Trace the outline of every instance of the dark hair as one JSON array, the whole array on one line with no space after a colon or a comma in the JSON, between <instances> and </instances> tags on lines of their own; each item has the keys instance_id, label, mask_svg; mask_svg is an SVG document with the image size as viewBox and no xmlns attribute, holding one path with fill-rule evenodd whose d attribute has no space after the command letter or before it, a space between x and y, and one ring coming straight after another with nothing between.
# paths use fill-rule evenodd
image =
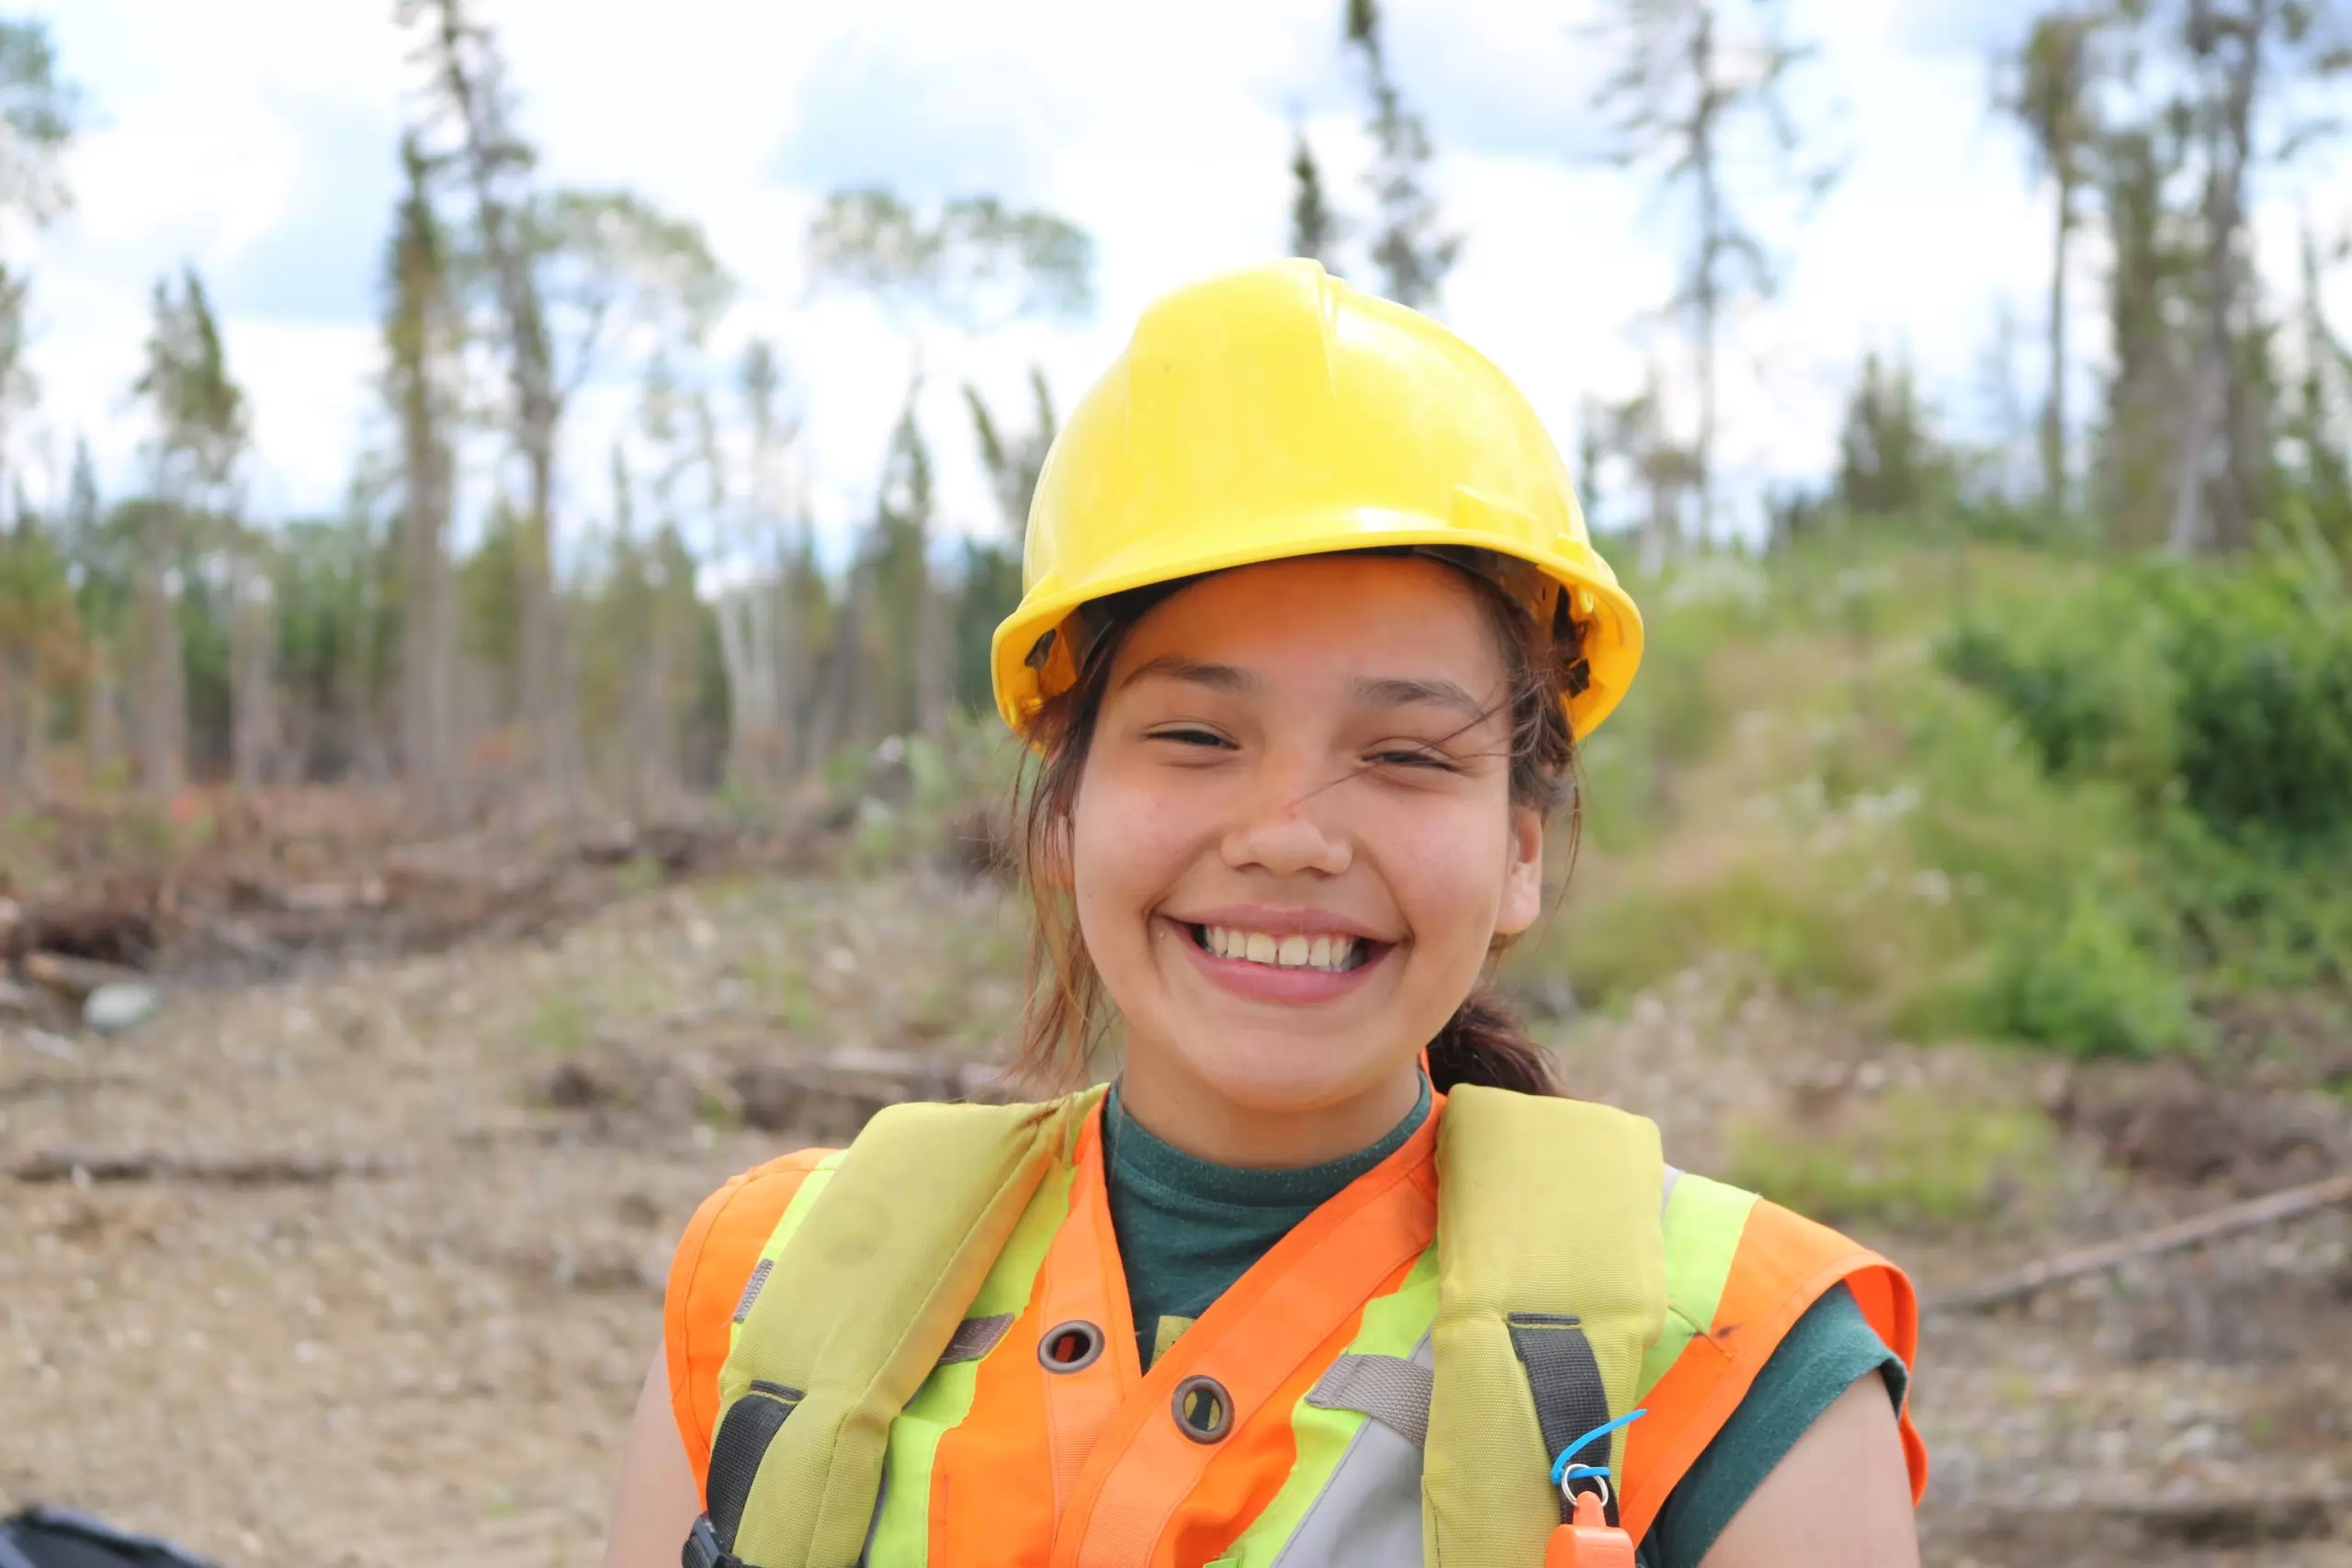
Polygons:
<instances>
[{"instance_id":1,"label":"dark hair","mask_svg":"<svg viewBox=\"0 0 2352 1568\"><path fill-rule=\"evenodd\" d=\"M1150 609L1196 581L1194 577L1117 594L1088 606L1090 630L1076 682L1036 709L1023 731L1035 757L1019 811L1021 862L1035 916L1016 1072L1050 1080L1070 1080L1096 1049L1106 1025L1101 978L1085 949L1069 888L1069 824L1115 659L1128 634ZM1456 568L1478 602L1505 661L1511 727L1509 796L1515 807L1535 810L1547 822L1566 809L1568 863L1572 866L1581 827L1576 743L1561 697L1581 662L1580 638L1565 615L1542 627L1487 578ZM1441 1092L1464 1083L1533 1094L1560 1095L1549 1057L1523 1031L1508 1006L1482 980L1426 1047L1431 1081ZM1501 953L1510 939L1498 938L1493 952Z\"/></svg>"}]
</instances>

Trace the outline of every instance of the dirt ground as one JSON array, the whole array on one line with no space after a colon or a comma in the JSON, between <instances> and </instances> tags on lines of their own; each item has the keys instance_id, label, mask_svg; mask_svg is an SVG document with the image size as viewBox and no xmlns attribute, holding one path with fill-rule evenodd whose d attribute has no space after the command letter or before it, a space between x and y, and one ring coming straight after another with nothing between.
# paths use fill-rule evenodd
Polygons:
<instances>
[{"instance_id":1,"label":"dirt ground","mask_svg":"<svg viewBox=\"0 0 2352 1568\"><path fill-rule=\"evenodd\" d=\"M0 1030L0 1160L48 1150L180 1155L190 1167L163 1179L0 1182L0 1506L58 1502L172 1537L226 1564L424 1565L495 1559L517 1568L594 1562L625 1419L654 1347L667 1251L697 1199L728 1175L789 1145L840 1139L892 1085L939 1093L1000 1034L1014 1006L1017 943L993 886L914 873L857 885L777 877L651 892L543 937L326 969L265 986L175 985L159 1019L122 1040L81 1039L69 1061ZM2352 1566L2352 1220L2339 1211L2124 1269L1989 1315L1930 1314L1915 1390L1937 1468L1924 1522L1931 1563ZM1719 1171L1743 1156L1744 1127L1836 1128L1883 1100L2057 1106L2072 1134L2007 1172L1994 1213L1868 1231L1936 1293L2073 1243L2122 1234L2344 1156L2342 1101L2294 1100L2315 1131L2281 1139L2278 1167L2200 1168L2203 1186L2101 1159L2160 1136L2122 1111L2140 1079L2067 1078L2017 1055L1874 1044L1730 975L1697 973L1615 1019L1553 1023L1577 1089L1657 1116L1678 1164ZM283 1156L384 1162L334 1181L239 1185L199 1179L203 1161Z\"/></svg>"}]
</instances>

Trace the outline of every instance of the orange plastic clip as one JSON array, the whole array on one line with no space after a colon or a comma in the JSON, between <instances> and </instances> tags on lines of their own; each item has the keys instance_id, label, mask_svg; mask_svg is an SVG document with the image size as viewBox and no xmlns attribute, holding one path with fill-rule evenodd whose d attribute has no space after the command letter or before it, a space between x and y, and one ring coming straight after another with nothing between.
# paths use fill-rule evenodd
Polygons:
<instances>
[{"instance_id":1,"label":"orange plastic clip","mask_svg":"<svg viewBox=\"0 0 2352 1568\"><path fill-rule=\"evenodd\" d=\"M1578 1496L1572 1520L1555 1528L1547 1541L1544 1568L1637 1568L1634 1543L1625 1531L1609 1525L1600 1498L1589 1492Z\"/></svg>"}]
</instances>

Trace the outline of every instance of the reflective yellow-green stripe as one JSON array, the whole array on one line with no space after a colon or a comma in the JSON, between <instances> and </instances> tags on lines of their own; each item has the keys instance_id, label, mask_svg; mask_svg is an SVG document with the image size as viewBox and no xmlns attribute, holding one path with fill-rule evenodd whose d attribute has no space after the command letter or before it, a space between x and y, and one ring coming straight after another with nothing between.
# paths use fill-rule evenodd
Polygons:
<instances>
[{"instance_id":1,"label":"reflective yellow-green stripe","mask_svg":"<svg viewBox=\"0 0 2352 1568\"><path fill-rule=\"evenodd\" d=\"M753 1270L764 1267L773 1269L787 1243L812 1209L844 1156L846 1150L831 1153L808 1172L796 1190L762 1248ZM729 1325L729 1348L731 1353L742 1332L744 1322L741 1310Z\"/></svg>"},{"instance_id":2,"label":"reflective yellow-green stripe","mask_svg":"<svg viewBox=\"0 0 2352 1568\"><path fill-rule=\"evenodd\" d=\"M1325 1488L1368 1417L1359 1412L1318 1407L1301 1398L1291 1414L1297 1455L1289 1474L1276 1495L1217 1560L1217 1568L1257 1568L1276 1560ZM1434 1244L1427 1248L1394 1291L1373 1299L1364 1308L1358 1333L1346 1353L1409 1358L1435 1323L1439 1303L1438 1250Z\"/></svg>"},{"instance_id":3,"label":"reflective yellow-green stripe","mask_svg":"<svg viewBox=\"0 0 2352 1568\"><path fill-rule=\"evenodd\" d=\"M1664 1257L1668 1305L1660 1336L1645 1355L1639 1375L1639 1393L1644 1396L1664 1377L1693 1337L1710 1330L1756 1195L1684 1172L1677 1180L1663 1214Z\"/></svg>"},{"instance_id":4,"label":"reflective yellow-green stripe","mask_svg":"<svg viewBox=\"0 0 2352 1568\"><path fill-rule=\"evenodd\" d=\"M974 1400L979 1360L936 1367L891 1426L888 1436L881 1504L866 1562L908 1568L927 1562L933 1470L939 1441L967 1416ZM1064 1164L1047 1176L1024 1212L968 1310L969 1318L1023 1313L1053 1238L1068 1216L1075 1170ZM1023 1354L1022 1347L1001 1344L992 1353Z\"/></svg>"}]
</instances>

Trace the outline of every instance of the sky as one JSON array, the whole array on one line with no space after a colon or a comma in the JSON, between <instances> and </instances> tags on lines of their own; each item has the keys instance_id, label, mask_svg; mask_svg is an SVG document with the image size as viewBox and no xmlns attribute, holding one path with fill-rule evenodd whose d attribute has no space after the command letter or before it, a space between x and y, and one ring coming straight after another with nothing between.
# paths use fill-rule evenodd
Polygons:
<instances>
[{"instance_id":1,"label":"sky","mask_svg":"<svg viewBox=\"0 0 2352 1568\"><path fill-rule=\"evenodd\" d=\"M549 185L630 189L703 227L739 293L714 342L721 357L755 332L779 343L803 430L797 457L808 507L832 556L871 502L916 350L902 321L807 276L803 238L825 192L879 182L922 200L984 192L1075 220L1096 241L1098 308L1081 322L1025 324L975 344L926 333L922 417L941 462L943 518L951 530L998 528L957 390L967 378L1011 411L1035 362L1065 409L1115 355L1142 305L1175 285L1285 252L1293 127L1305 126L1342 213L1363 210L1362 89L1339 44L1340 0L1193 0L1181 7L1086 0L884 0L846 7L671 0L659 12L597 0L476 0L507 49L519 114ZM385 0L53 0L47 13L64 73L84 90L88 125L66 168L76 206L25 248L33 282L31 365L43 394L15 454L35 502L61 488L74 437L87 437L108 492L136 483L143 418L130 401L156 278L192 264L215 295L231 366L254 409L247 507L262 522L334 509L363 451L390 443L378 393L379 285L401 127L419 104L420 72ZM2050 215L2016 137L1986 111L1990 53L2023 28L2023 0L1795 0L1793 29L1821 50L1794 83L1799 113L1845 174L1807 215L1764 205L1784 266L1781 296L1736 321L1723 416L1731 511L1752 526L1760 486L1828 472L1843 397L1865 351L1906 353L1953 426L1982 434L1994 416L1987 349L2005 313L2017 324L2019 395L2038 402ZM1678 208L1648 181L1606 166L1589 95L1604 63L1579 25L1590 0L1387 0L1393 72L1439 150L1430 180L1464 247L1437 313L1517 378L1567 450L1586 400L1630 395L1660 354L1675 389L1688 378L1656 314L1674 288ZM606 515L606 448L632 402L618 384L592 388L566 429L559 525L576 540ZM2277 195L2260 215L2265 268L2291 277L2298 196ZM2080 272L2075 341L2097 350L2096 257ZM467 494L480 503L496 450L479 446Z\"/></svg>"}]
</instances>

